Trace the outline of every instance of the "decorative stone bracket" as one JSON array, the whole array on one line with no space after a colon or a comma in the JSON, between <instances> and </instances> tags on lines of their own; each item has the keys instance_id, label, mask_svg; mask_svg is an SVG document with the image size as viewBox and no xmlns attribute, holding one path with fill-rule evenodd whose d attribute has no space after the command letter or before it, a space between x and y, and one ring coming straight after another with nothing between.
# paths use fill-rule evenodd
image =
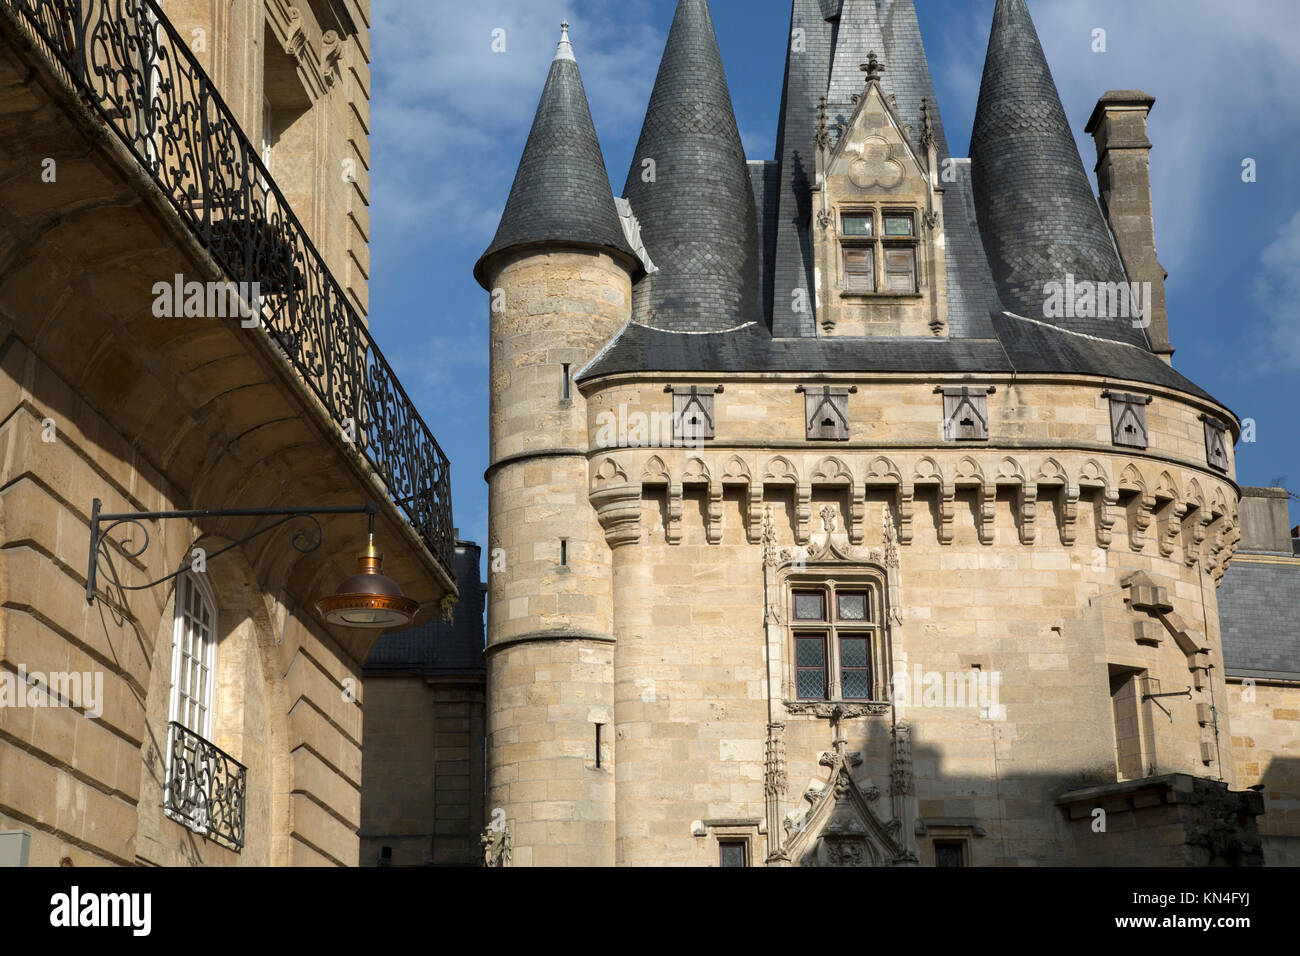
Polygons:
<instances>
[{"instance_id":1,"label":"decorative stone bracket","mask_svg":"<svg viewBox=\"0 0 1300 956\"><path fill-rule=\"evenodd\" d=\"M1192 678L1192 687L1198 695L1204 695L1209 689L1211 662L1210 650L1205 636L1187 626L1186 621L1174 611L1167 588L1156 584L1150 576L1142 571L1126 576L1122 583L1128 592L1125 601L1134 612L1148 615L1149 619L1135 621L1134 636L1137 643L1145 646L1158 647L1162 640L1161 628L1171 636L1185 657ZM1213 740L1208 736L1202 736L1202 763L1210 763L1213 755Z\"/></svg>"},{"instance_id":2,"label":"decorative stone bracket","mask_svg":"<svg viewBox=\"0 0 1300 956\"><path fill-rule=\"evenodd\" d=\"M1232 490L1226 484L1207 484L1205 494L1195 478L1181 491L1167 471L1153 479L1130 461L1116 478L1100 459L1088 458L1077 464L1067 456L1046 456L1029 467L1021 457L964 454L954 459L930 451L906 465L884 456L778 454L751 458L744 453L720 454L623 449L592 461L592 499L614 544L640 540L639 521L630 500L617 507L613 501L633 493L607 490L614 485L661 489L666 498L664 536L670 545L683 541L684 496L692 487L706 489L705 532L708 544L721 545L728 512L725 501L728 488L740 492L746 541L761 545L766 497L775 492L789 497L795 545L807 548L813 542L814 498L835 491L847 525L847 545L861 547L866 537L866 504L869 494L891 496L900 546L913 544L918 492L937 501L939 544L954 543L958 495L975 495L975 528L981 545L994 545L998 492L1013 492L1020 543L1031 546L1039 539L1039 500L1053 500L1063 547L1077 546L1080 504L1088 502L1097 547L1110 549L1121 508L1127 508L1126 530L1131 549L1144 552L1153 524L1158 554L1191 565L1201 560L1216 581L1220 580L1240 537L1235 506L1227 503Z\"/></svg>"}]
</instances>

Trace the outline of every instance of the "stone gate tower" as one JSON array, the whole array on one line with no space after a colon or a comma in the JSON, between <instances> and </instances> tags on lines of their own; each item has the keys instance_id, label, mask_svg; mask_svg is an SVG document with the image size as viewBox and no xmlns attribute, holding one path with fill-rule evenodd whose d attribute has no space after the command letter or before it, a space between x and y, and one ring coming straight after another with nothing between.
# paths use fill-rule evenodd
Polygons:
<instances>
[{"instance_id":1,"label":"stone gate tower","mask_svg":"<svg viewBox=\"0 0 1300 956\"><path fill-rule=\"evenodd\" d=\"M614 788L597 766L612 767L612 745L599 762L594 742L596 724L613 730L613 618L610 550L584 493L588 473L586 400L573 377L625 325L639 263L624 234L566 28L557 50L500 229L475 274L491 293L491 560L505 564L491 579L489 593L489 806L506 810L522 858L535 845L537 864L606 865L613 864ZM579 810L566 820L529 820L531 803L563 799Z\"/></svg>"},{"instance_id":2,"label":"stone gate tower","mask_svg":"<svg viewBox=\"0 0 1300 956\"><path fill-rule=\"evenodd\" d=\"M492 434L488 659L489 858L518 865L946 865L1096 862L1258 862L1257 796L1235 792L1215 590L1238 539L1232 444L1240 425L1231 411L1173 369L1146 174L1145 118L1154 101L1139 90L1104 95L1090 123L1103 169L1104 209L1093 193L1024 0L997 0L969 159L950 154L912 0L794 0L776 159L746 161L706 0L680 0L622 198L612 195L566 29L496 238L475 271L492 300ZM1111 816L1104 834L1091 827L1098 808Z\"/></svg>"}]
</instances>

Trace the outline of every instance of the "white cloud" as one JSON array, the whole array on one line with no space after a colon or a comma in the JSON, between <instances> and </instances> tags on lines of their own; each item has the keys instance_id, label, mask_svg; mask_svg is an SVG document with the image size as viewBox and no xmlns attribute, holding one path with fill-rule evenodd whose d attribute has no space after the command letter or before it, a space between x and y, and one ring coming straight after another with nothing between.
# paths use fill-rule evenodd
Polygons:
<instances>
[{"instance_id":1,"label":"white cloud","mask_svg":"<svg viewBox=\"0 0 1300 956\"><path fill-rule=\"evenodd\" d=\"M1195 199L1240 187L1241 159L1286 141L1300 120L1300 100L1293 93L1300 84L1300 6L1293 0L1238 0L1229 6L1218 0L1093 0L1085 5L1072 0L1042 0L1030 4L1032 13L1088 170L1095 164L1095 145L1082 131L1100 94L1110 89L1142 89L1158 99L1150 118L1152 174L1158 248L1162 262L1177 282L1179 267L1189 265L1200 244L1212 239L1203 227L1204 207ZM1106 29L1107 53L1092 53L1093 30Z\"/></svg>"},{"instance_id":2,"label":"white cloud","mask_svg":"<svg viewBox=\"0 0 1300 956\"><path fill-rule=\"evenodd\" d=\"M486 245L497 223L555 50L561 20L567 18L596 125L602 139L626 124L640 122L665 38L648 24L650 13L645 0L610 5L588 0L500 0L478 7L447 2L412 3L383 0L375 3L374 104L371 127L376 163L373 204L384 216L375 229L380 240L411 241L453 230L471 245ZM504 53L492 50L497 36L504 41ZM618 169L612 169L617 186L622 184Z\"/></svg>"},{"instance_id":3,"label":"white cloud","mask_svg":"<svg viewBox=\"0 0 1300 956\"><path fill-rule=\"evenodd\" d=\"M1264 249L1261 255L1262 272L1256 278L1254 292L1256 302L1268 321L1265 347L1261 349L1259 357L1270 367L1292 369L1300 362L1300 314L1296 311L1300 299L1300 212L1297 212L1278 232L1274 241Z\"/></svg>"},{"instance_id":4,"label":"white cloud","mask_svg":"<svg viewBox=\"0 0 1300 956\"><path fill-rule=\"evenodd\" d=\"M426 337L418 348L406 350L390 359L401 380L412 390L427 393L443 412L460 410L475 405L487 396L489 355L485 323L478 322L457 332Z\"/></svg>"}]
</instances>

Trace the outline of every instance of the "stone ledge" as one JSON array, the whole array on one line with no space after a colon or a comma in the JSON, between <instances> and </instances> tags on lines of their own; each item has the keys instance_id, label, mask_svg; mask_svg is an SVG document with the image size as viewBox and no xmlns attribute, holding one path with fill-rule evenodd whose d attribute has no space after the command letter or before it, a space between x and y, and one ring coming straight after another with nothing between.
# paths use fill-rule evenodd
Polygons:
<instances>
[{"instance_id":1,"label":"stone ledge","mask_svg":"<svg viewBox=\"0 0 1300 956\"><path fill-rule=\"evenodd\" d=\"M1170 804L1194 804L1203 802L1210 797L1230 796L1241 801L1242 811L1256 816L1264 814L1264 802L1262 794L1254 791L1229 791L1225 783L1181 773L1169 774L1067 791L1059 795L1055 801L1072 819L1090 816L1093 808L1103 806L1110 812L1120 812Z\"/></svg>"}]
</instances>

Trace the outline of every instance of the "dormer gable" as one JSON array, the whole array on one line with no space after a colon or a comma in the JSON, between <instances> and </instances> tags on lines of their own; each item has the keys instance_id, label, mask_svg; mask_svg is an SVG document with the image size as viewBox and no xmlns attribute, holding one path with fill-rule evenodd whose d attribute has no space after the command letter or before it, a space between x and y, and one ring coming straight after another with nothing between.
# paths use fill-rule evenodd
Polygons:
<instances>
[{"instance_id":1,"label":"dormer gable","mask_svg":"<svg viewBox=\"0 0 1300 956\"><path fill-rule=\"evenodd\" d=\"M925 159L917 154L896 111L886 98L878 80L868 81L864 94L858 95L854 112L842 129L829 131L832 147L827 162L818 170L824 177L845 178L857 189L870 192L902 192L925 191L928 176Z\"/></svg>"},{"instance_id":2,"label":"dormer gable","mask_svg":"<svg viewBox=\"0 0 1300 956\"><path fill-rule=\"evenodd\" d=\"M862 67L867 81L846 124L834 129L828 122L829 105L823 100L819 110L813 230L820 335L913 337L946 335L946 265L942 235L942 191L938 183L936 150L927 107L923 109L922 151L918 150L879 81L884 67L873 53Z\"/></svg>"}]
</instances>

